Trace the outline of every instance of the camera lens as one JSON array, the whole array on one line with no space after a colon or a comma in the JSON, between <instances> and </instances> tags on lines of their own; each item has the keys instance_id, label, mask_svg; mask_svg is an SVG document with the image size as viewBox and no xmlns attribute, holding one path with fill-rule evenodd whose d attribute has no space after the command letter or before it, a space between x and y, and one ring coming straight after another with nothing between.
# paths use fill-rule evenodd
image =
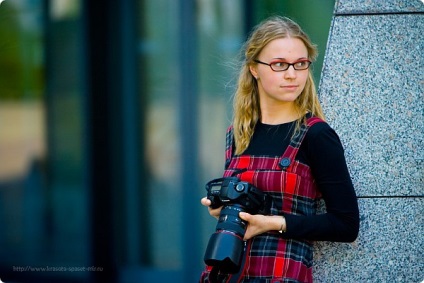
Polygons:
<instances>
[{"instance_id":1,"label":"camera lens","mask_svg":"<svg viewBox=\"0 0 424 283\"><path fill-rule=\"evenodd\" d=\"M233 205L229 206L224 206L221 211L216 228L217 231L222 230L226 230L234 233L242 237L244 237L246 226L246 222L242 220L239 216L239 213L244 211L241 206L237 205Z\"/></svg>"},{"instance_id":2,"label":"camera lens","mask_svg":"<svg viewBox=\"0 0 424 283\"><path fill-rule=\"evenodd\" d=\"M240 267L242 257L244 248L244 243L243 239L245 232L247 223L239 217L239 212L244 211L243 207L237 204L231 204L233 205L224 206L221 210L220 216L216 227L216 231L210 238L205 254L204 260L207 265L216 266L224 273L237 273Z\"/></svg>"},{"instance_id":3,"label":"camera lens","mask_svg":"<svg viewBox=\"0 0 424 283\"><path fill-rule=\"evenodd\" d=\"M228 232L215 232L210 238L205 254L204 261L207 265L212 266L218 267L221 272L228 273L236 273L239 271L243 253L244 248L244 244L243 239L236 235Z\"/></svg>"}]
</instances>

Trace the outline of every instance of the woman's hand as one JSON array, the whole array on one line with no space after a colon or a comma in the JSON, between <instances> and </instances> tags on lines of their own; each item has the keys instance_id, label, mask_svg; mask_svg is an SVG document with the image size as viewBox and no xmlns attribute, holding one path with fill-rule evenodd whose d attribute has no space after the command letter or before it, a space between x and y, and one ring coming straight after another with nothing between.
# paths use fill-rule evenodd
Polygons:
<instances>
[{"instance_id":1,"label":"woman's hand","mask_svg":"<svg viewBox=\"0 0 424 283\"><path fill-rule=\"evenodd\" d=\"M217 219L218 219L222 208L222 206L214 209L210 208L211 202L207 197L205 197L201 199L201 204L208 207L209 214Z\"/></svg>"},{"instance_id":2,"label":"woman's hand","mask_svg":"<svg viewBox=\"0 0 424 283\"><path fill-rule=\"evenodd\" d=\"M245 233L244 240L248 240L257 235L270 231L279 231L281 228L286 229L286 223L284 217L276 215L268 216L257 214L259 215L252 215L248 213L244 212L240 212L239 215L240 218L248 222L247 228Z\"/></svg>"}]
</instances>

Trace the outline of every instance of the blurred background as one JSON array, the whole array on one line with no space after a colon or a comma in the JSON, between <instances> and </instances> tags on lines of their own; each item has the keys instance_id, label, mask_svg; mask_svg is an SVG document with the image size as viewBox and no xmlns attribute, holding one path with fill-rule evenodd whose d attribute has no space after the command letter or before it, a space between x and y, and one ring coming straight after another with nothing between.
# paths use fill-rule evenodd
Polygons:
<instances>
[{"instance_id":1,"label":"blurred background","mask_svg":"<svg viewBox=\"0 0 424 283\"><path fill-rule=\"evenodd\" d=\"M231 120L232 99L240 57L239 51L251 28L269 15L289 16L300 24L318 46L321 55L313 66L314 76L318 85L334 4L332 0L127 0L114 1L50 0L6 0L0 6L0 279L5 282L196 282L203 267L203 253L216 222L200 204L200 198L205 195L204 183L222 175L224 166L225 131Z\"/></svg>"}]
</instances>

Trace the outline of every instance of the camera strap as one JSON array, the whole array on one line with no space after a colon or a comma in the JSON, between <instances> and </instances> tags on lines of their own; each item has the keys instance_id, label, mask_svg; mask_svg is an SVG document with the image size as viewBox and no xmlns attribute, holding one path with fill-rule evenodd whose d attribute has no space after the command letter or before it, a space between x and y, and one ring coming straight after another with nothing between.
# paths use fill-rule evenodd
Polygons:
<instances>
[{"instance_id":1,"label":"camera strap","mask_svg":"<svg viewBox=\"0 0 424 283\"><path fill-rule=\"evenodd\" d=\"M221 274L219 268L216 266L214 266L210 272L209 277L209 282L212 283L225 283L228 276L228 274Z\"/></svg>"},{"instance_id":2,"label":"camera strap","mask_svg":"<svg viewBox=\"0 0 424 283\"><path fill-rule=\"evenodd\" d=\"M240 265L241 267L238 273L232 275L227 283L239 283L241 278L243 277L245 269L245 264L247 255L246 254L246 241L245 243L245 247L244 252L242 256L242 261Z\"/></svg>"}]
</instances>

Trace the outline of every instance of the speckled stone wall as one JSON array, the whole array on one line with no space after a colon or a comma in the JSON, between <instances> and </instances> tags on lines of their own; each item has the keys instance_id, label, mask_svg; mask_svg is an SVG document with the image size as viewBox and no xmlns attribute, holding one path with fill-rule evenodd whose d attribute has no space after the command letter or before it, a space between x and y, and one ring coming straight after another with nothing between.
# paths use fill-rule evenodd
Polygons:
<instances>
[{"instance_id":1,"label":"speckled stone wall","mask_svg":"<svg viewBox=\"0 0 424 283\"><path fill-rule=\"evenodd\" d=\"M346 157L358 197L361 221L360 235L353 244L320 242L316 244L314 277L316 282L422 282L424 278L424 94L424 3L420 0L367 0L339 0L336 4L319 87L319 94L328 122L338 133L344 145Z\"/></svg>"}]
</instances>

